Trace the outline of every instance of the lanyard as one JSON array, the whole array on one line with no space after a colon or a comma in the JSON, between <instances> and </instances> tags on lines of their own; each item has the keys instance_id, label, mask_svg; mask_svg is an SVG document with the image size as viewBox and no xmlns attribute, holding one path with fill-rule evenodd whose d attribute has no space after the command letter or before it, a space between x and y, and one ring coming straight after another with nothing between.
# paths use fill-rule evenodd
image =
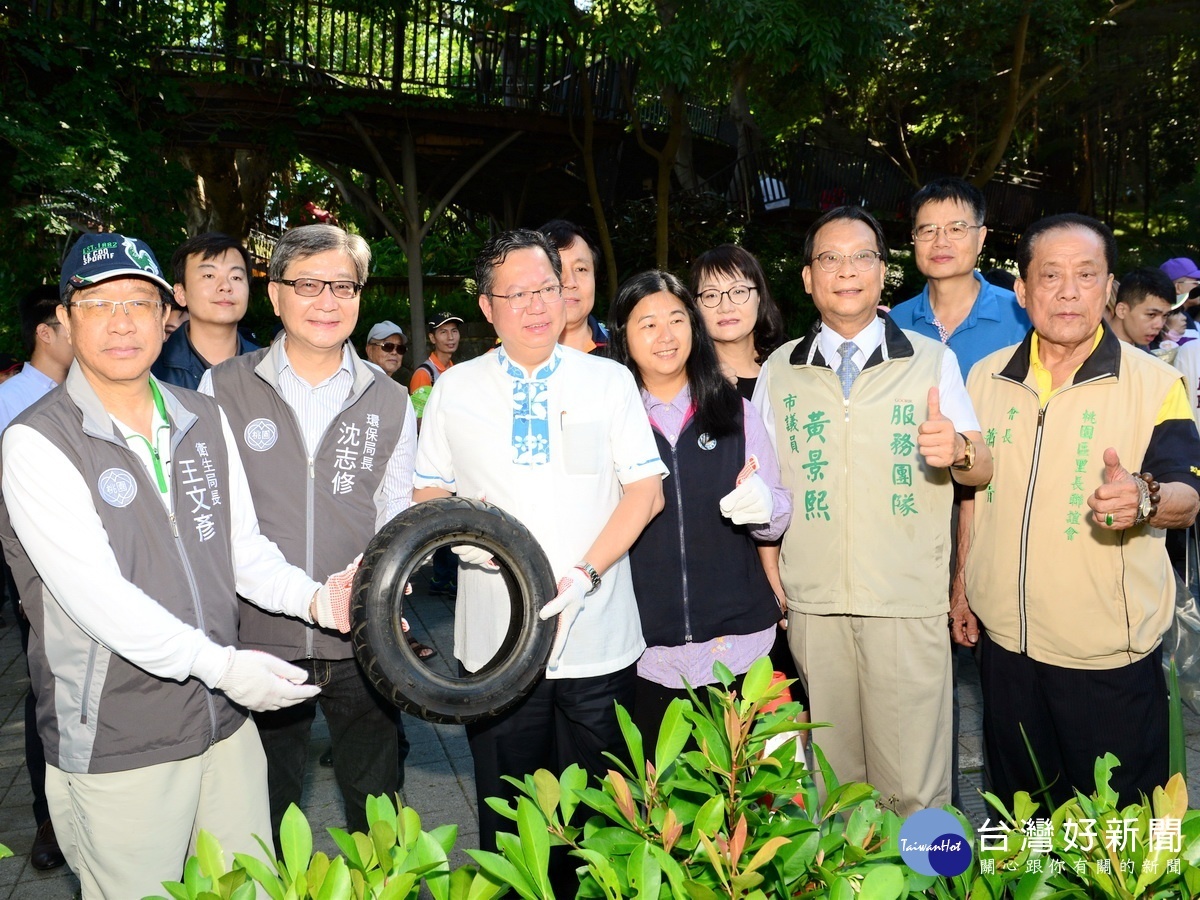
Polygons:
<instances>
[{"instance_id":1,"label":"lanyard","mask_svg":"<svg viewBox=\"0 0 1200 900\"><path fill-rule=\"evenodd\" d=\"M162 423L154 426L155 440L153 444L142 435L136 433L130 436L138 438L147 445L155 472L157 483L161 494L167 495L169 488L157 445L160 433L164 429L170 432L170 423L165 410L165 404L160 391L152 378L150 384L158 421Z\"/></svg>"}]
</instances>

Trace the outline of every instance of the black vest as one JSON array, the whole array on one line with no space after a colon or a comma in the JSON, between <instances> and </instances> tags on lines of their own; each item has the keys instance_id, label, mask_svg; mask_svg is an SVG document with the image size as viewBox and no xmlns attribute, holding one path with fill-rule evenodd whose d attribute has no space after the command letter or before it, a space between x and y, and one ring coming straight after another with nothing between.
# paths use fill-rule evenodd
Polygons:
<instances>
[{"instance_id":1,"label":"black vest","mask_svg":"<svg viewBox=\"0 0 1200 900\"><path fill-rule=\"evenodd\" d=\"M745 441L741 411L735 432L715 442L705 439L712 449L701 448L695 418L686 425L674 449L656 429L654 433L661 457L671 473L664 481L665 509L643 531L629 553L643 633L648 646L680 646L686 643L701 643L720 636L752 634L770 627L779 619L779 610L761 565L754 542L745 526L736 526L722 516L718 501L736 487L735 480L745 461Z\"/></svg>"}]
</instances>

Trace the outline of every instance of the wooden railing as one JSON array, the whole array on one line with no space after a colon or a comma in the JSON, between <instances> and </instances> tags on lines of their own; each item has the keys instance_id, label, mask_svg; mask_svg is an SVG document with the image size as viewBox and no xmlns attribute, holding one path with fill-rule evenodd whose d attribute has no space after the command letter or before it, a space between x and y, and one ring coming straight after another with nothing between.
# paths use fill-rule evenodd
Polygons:
<instances>
[{"instance_id":1,"label":"wooden railing","mask_svg":"<svg viewBox=\"0 0 1200 900\"><path fill-rule=\"evenodd\" d=\"M357 87L488 105L529 108L560 115L577 115L582 109L580 76L590 78L598 120L624 120L618 65L605 58L590 59L582 70L550 28L531 25L521 14L478 0L295 0L29 0L28 12L37 19L67 21L77 27L81 40L110 33L140 34L147 63L166 70L195 75L223 74L334 86Z\"/></svg>"}]
</instances>

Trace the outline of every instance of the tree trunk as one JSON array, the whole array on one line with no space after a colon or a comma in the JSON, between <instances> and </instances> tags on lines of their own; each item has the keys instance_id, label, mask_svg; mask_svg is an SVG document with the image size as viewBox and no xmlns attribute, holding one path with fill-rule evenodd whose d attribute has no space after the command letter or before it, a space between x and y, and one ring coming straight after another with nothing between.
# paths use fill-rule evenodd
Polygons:
<instances>
[{"instance_id":1,"label":"tree trunk","mask_svg":"<svg viewBox=\"0 0 1200 900\"><path fill-rule=\"evenodd\" d=\"M196 176L195 185L187 192L188 202L185 212L188 234L193 235L209 231L223 232L241 241L245 241L258 215L265 208L272 176L275 170L274 162L267 153L210 146L198 146L179 151L177 157L181 164Z\"/></svg>"}]
</instances>

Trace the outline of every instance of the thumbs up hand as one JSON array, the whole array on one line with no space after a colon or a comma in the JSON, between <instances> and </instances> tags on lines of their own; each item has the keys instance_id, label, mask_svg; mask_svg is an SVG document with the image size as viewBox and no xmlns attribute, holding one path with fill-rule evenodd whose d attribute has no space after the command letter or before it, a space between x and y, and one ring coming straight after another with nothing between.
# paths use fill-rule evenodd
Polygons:
<instances>
[{"instance_id":1,"label":"thumbs up hand","mask_svg":"<svg viewBox=\"0 0 1200 900\"><path fill-rule=\"evenodd\" d=\"M1134 478L1121 463L1117 451L1111 447L1104 450L1103 459L1105 464L1104 481L1088 499L1088 505L1092 511L1092 519L1098 526L1107 530L1121 530L1132 526L1136 520L1141 497Z\"/></svg>"},{"instance_id":2,"label":"thumbs up hand","mask_svg":"<svg viewBox=\"0 0 1200 900\"><path fill-rule=\"evenodd\" d=\"M930 388L928 394L928 417L918 428L918 451L928 465L938 468L947 468L966 453L964 438L955 431L953 422L940 413L939 389L935 386Z\"/></svg>"}]
</instances>

